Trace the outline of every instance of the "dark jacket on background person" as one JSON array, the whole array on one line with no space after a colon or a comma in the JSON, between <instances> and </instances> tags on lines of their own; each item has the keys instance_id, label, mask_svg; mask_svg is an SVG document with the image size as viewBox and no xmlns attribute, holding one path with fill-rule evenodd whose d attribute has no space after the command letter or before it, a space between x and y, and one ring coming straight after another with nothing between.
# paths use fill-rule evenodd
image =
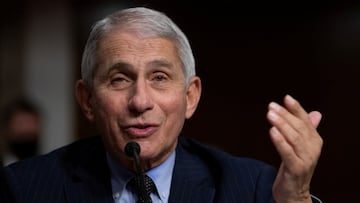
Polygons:
<instances>
[{"instance_id":1,"label":"dark jacket on background person","mask_svg":"<svg viewBox=\"0 0 360 203\"><path fill-rule=\"evenodd\" d=\"M0 163L1 164L0 167L0 202L3 203L15 203L15 200L13 196L12 192L9 187L8 182L4 174L4 170L2 166L2 163Z\"/></svg>"}]
</instances>

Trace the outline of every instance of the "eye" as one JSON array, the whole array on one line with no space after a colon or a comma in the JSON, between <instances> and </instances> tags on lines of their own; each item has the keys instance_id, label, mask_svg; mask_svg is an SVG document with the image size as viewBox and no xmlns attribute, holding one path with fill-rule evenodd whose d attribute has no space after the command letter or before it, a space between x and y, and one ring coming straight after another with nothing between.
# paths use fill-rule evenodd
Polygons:
<instances>
[{"instance_id":1,"label":"eye","mask_svg":"<svg viewBox=\"0 0 360 203\"><path fill-rule=\"evenodd\" d=\"M158 75L154 77L154 80L158 81L162 81L166 79L163 75Z\"/></svg>"},{"instance_id":2,"label":"eye","mask_svg":"<svg viewBox=\"0 0 360 203\"><path fill-rule=\"evenodd\" d=\"M122 89L128 87L131 82L131 80L129 78L122 74L117 74L113 76L110 80L110 85L113 87L117 89Z\"/></svg>"},{"instance_id":3,"label":"eye","mask_svg":"<svg viewBox=\"0 0 360 203\"><path fill-rule=\"evenodd\" d=\"M124 82L127 80L123 77L116 77L111 80L112 83L120 82Z\"/></svg>"},{"instance_id":4,"label":"eye","mask_svg":"<svg viewBox=\"0 0 360 203\"><path fill-rule=\"evenodd\" d=\"M159 82L166 81L168 78L166 74L164 73L163 73L157 72L159 73L155 73L153 79L154 81Z\"/></svg>"}]
</instances>

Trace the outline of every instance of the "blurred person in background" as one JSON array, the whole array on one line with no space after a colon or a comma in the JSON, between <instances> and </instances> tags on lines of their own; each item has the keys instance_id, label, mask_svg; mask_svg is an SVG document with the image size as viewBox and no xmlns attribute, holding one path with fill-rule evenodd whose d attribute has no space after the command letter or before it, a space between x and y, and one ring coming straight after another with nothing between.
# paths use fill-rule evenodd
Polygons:
<instances>
[{"instance_id":1,"label":"blurred person in background","mask_svg":"<svg viewBox=\"0 0 360 203\"><path fill-rule=\"evenodd\" d=\"M17 161L31 157L38 154L39 142L40 137L42 129L41 124L41 115L39 109L35 103L26 98L21 97L9 102L2 110L1 119L1 134L2 144L1 148L2 160L4 166L8 165Z\"/></svg>"}]
</instances>

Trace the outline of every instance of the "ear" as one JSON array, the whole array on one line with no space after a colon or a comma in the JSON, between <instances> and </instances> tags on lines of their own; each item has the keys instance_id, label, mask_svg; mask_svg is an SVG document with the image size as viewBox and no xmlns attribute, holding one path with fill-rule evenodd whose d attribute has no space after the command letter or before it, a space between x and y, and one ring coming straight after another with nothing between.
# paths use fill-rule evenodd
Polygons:
<instances>
[{"instance_id":1,"label":"ear","mask_svg":"<svg viewBox=\"0 0 360 203\"><path fill-rule=\"evenodd\" d=\"M192 116L196 109L200 99L201 93L201 81L199 77L196 76L191 79L187 89L186 97L187 103L186 112L185 116L187 120L188 119Z\"/></svg>"},{"instance_id":2,"label":"ear","mask_svg":"<svg viewBox=\"0 0 360 203\"><path fill-rule=\"evenodd\" d=\"M92 94L91 89L85 81L81 79L76 82L75 92L77 101L87 119L91 122L93 122L94 121L93 106L91 102L91 100Z\"/></svg>"}]
</instances>

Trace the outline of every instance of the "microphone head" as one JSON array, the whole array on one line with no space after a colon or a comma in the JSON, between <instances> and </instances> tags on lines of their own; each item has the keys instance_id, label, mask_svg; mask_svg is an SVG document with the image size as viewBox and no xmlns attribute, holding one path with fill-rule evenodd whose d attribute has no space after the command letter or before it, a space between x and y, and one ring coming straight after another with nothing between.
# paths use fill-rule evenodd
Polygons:
<instances>
[{"instance_id":1,"label":"microphone head","mask_svg":"<svg viewBox=\"0 0 360 203\"><path fill-rule=\"evenodd\" d=\"M137 142L131 141L127 143L125 147L125 152L127 156L132 157L135 155L135 152L138 156L140 153L140 146Z\"/></svg>"}]
</instances>

